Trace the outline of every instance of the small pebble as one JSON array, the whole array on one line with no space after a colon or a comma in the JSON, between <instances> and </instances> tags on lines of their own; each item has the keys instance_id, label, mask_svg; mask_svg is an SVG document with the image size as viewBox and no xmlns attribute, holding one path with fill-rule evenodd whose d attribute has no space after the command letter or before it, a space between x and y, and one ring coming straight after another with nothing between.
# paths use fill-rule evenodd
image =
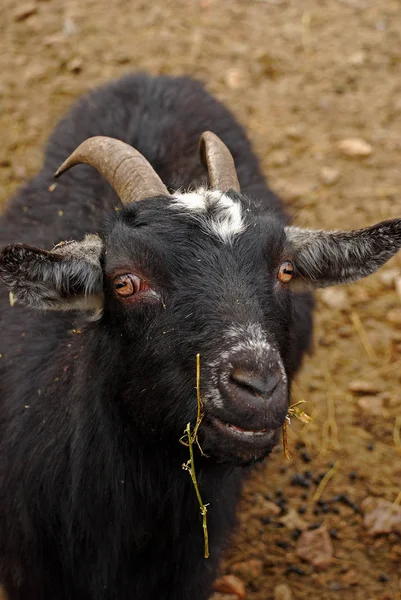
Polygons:
<instances>
[{"instance_id":1,"label":"small pebble","mask_svg":"<svg viewBox=\"0 0 401 600\"><path fill-rule=\"evenodd\" d=\"M312 206L315 202L313 195L313 184L292 183L285 181L280 187L279 191L280 191L284 199L289 202L293 202L298 201L304 207L308 206Z\"/></svg>"},{"instance_id":2,"label":"small pebble","mask_svg":"<svg viewBox=\"0 0 401 600\"><path fill-rule=\"evenodd\" d=\"M367 448L369 451L373 451L375 447L374 442L372 441L368 443Z\"/></svg>"},{"instance_id":3,"label":"small pebble","mask_svg":"<svg viewBox=\"0 0 401 600\"><path fill-rule=\"evenodd\" d=\"M233 575L224 575L215 581L213 585L213 589L218 592L232 594L236 596L241 599L245 599L245 586L241 579Z\"/></svg>"},{"instance_id":4,"label":"small pebble","mask_svg":"<svg viewBox=\"0 0 401 600\"><path fill-rule=\"evenodd\" d=\"M301 123L300 123L296 125L289 126L285 129L286 134L289 138L297 141L302 139L305 133L305 125Z\"/></svg>"},{"instance_id":5,"label":"small pebble","mask_svg":"<svg viewBox=\"0 0 401 600\"><path fill-rule=\"evenodd\" d=\"M307 508L305 506L301 505L298 509L298 513L301 514L305 514L307 510Z\"/></svg>"},{"instance_id":6,"label":"small pebble","mask_svg":"<svg viewBox=\"0 0 401 600\"><path fill-rule=\"evenodd\" d=\"M379 576L378 580L383 583L385 583L389 581L390 580L388 576L384 573L381 573Z\"/></svg>"},{"instance_id":7,"label":"small pebble","mask_svg":"<svg viewBox=\"0 0 401 600\"><path fill-rule=\"evenodd\" d=\"M340 311L343 310L347 310L349 307L349 298L347 290L340 288L328 288L321 290L319 295L324 304L329 308Z\"/></svg>"},{"instance_id":8,"label":"small pebble","mask_svg":"<svg viewBox=\"0 0 401 600\"><path fill-rule=\"evenodd\" d=\"M401 534L401 506L396 505L392 502L385 500L382 498L367 497L362 503L361 505L364 512L364 525L368 530L371 535L389 534L388 538L390 543L394 543L397 539L398 541ZM394 536L397 536L394 541L390 541L390 536Z\"/></svg>"},{"instance_id":9,"label":"small pebble","mask_svg":"<svg viewBox=\"0 0 401 600\"><path fill-rule=\"evenodd\" d=\"M366 54L364 51L360 50L355 52L349 56L348 60L349 64L353 65L354 66L360 66L364 64L366 60Z\"/></svg>"},{"instance_id":10,"label":"small pebble","mask_svg":"<svg viewBox=\"0 0 401 600\"><path fill-rule=\"evenodd\" d=\"M277 540L276 543L277 546L283 549L288 550L290 547L289 543L283 540Z\"/></svg>"},{"instance_id":11,"label":"small pebble","mask_svg":"<svg viewBox=\"0 0 401 600\"><path fill-rule=\"evenodd\" d=\"M386 316L386 320L392 325L396 327L401 327L401 308L397 307L392 309L391 309L387 312Z\"/></svg>"},{"instance_id":12,"label":"small pebble","mask_svg":"<svg viewBox=\"0 0 401 600\"><path fill-rule=\"evenodd\" d=\"M229 89L241 89L247 87L248 81L248 77L246 72L242 69L236 67L232 67L226 71L225 76L225 82Z\"/></svg>"},{"instance_id":13,"label":"small pebble","mask_svg":"<svg viewBox=\"0 0 401 600\"><path fill-rule=\"evenodd\" d=\"M274 592L274 600L292 600L293 596L291 590L287 584L283 583L275 587Z\"/></svg>"},{"instance_id":14,"label":"small pebble","mask_svg":"<svg viewBox=\"0 0 401 600\"><path fill-rule=\"evenodd\" d=\"M362 396L358 399L357 403L359 407L368 414L375 416L382 416L384 410L384 400L379 396Z\"/></svg>"},{"instance_id":15,"label":"small pebble","mask_svg":"<svg viewBox=\"0 0 401 600\"><path fill-rule=\"evenodd\" d=\"M27 176L27 170L25 166L20 164L15 164L13 167L13 174L16 179L22 180L26 178Z\"/></svg>"},{"instance_id":16,"label":"small pebble","mask_svg":"<svg viewBox=\"0 0 401 600\"><path fill-rule=\"evenodd\" d=\"M25 20L31 16L37 13L37 6L33 3L29 3L21 5L20 5L18 9L14 12L13 18L15 22L20 22Z\"/></svg>"},{"instance_id":17,"label":"small pebble","mask_svg":"<svg viewBox=\"0 0 401 600\"><path fill-rule=\"evenodd\" d=\"M354 380L349 384L348 388L352 393L357 394L377 394L380 390L377 385L371 382L363 380Z\"/></svg>"},{"instance_id":18,"label":"small pebble","mask_svg":"<svg viewBox=\"0 0 401 600\"><path fill-rule=\"evenodd\" d=\"M272 151L269 156L270 164L273 167L278 167L287 165L290 162L291 158L290 154L284 150L275 150L277 151Z\"/></svg>"},{"instance_id":19,"label":"small pebble","mask_svg":"<svg viewBox=\"0 0 401 600\"><path fill-rule=\"evenodd\" d=\"M330 536L325 526L320 526L320 527L303 531L298 541L297 540L296 552L297 556L313 565L319 569L327 569L332 562L334 557L334 552Z\"/></svg>"},{"instance_id":20,"label":"small pebble","mask_svg":"<svg viewBox=\"0 0 401 600\"><path fill-rule=\"evenodd\" d=\"M345 573L342 578L342 581L347 585L351 586L355 586L359 584L360 582L360 576L357 570L353 569L348 569Z\"/></svg>"},{"instance_id":21,"label":"small pebble","mask_svg":"<svg viewBox=\"0 0 401 600\"><path fill-rule=\"evenodd\" d=\"M82 59L78 58L75 58L68 62L66 66L67 70L71 72L72 73L77 74L81 72L82 70L83 63Z\"/></svg>"},{"instance_id":22,"label":"small pebble","mask_svg":"<svg viewBox=\"0 0 401 600\"><path fill-rule=\"evenodd\" d=\"M329 530L329 534L332 539L338 539L338 533L336 528L332 528Z\"/></svg>"},{"instance_id":23,"label":"small pebble","mask_svg":"<svg viewBox=\"0 0 401 600\"><path fill-rule=\"evenodd\" d=\"M336 184L339 179L340 174L338 170L334 168L326 166L325 166L321 168L319 175L321 180L324 185L329 186Z\"/></svg>"},{"instance_id":24,"label":"small pebble","mask_svg":"<svg viewBox=\"0 0 401 600\"><path fill-rule=\"evenodd\" d=\"M306 521L302 519L302 518L299 514L294 508L289 508L288 513L280 518L280 522L284 524L286 528L292 531L297 530L302 531L306 529L307 525Z\"/></svg>"},{"instance_id":25,"label":"small pebble","mask_svg":"<svg viewBox=\"0 0 401 600\"><path fill-rule=\"evenodd\" d=\"M255 580L262 575L263 571L263 561L259 559L254 558L246 561L239 562L232 564L230 570L232 574L238 577L246 583L248 583Z\"/></svg>"},{"instance_id":26,"label":"small pebble","mask_svg":"<svg viewBox=\"0 0 401 600\"><path fill-rule=\"evenodd\" d=\"M399 269L393 268L395 269L385 269L381 271L378 275L378 277L381 282L384 286L389 288L393 288L397 278L399 275Z\"/></svg>"},{"instance_id":27,"label":"small pebble","mask_svg":"<svg viewBox=\"0 0 401 600\"><path fill-rule=\"evenodd\" d=\"M258 494L254 500L254 504L250 510L249 513L253 516L259 519L265 516L272 516L280 514L280 508L273 502L266 500L263 496Z\"/></svg>"},{"instance_id":28,"label":"small pebble","mask_svg":"<svg viewBox=\"0 0 401 600\"><path fill-rule=\"evenodd\" d=\"M372 154L373 150L372 146L364 140L359 138L349 138L341 140L338 144L338 147L342 154L348 157L353 158L362 158L370 156Z\"/></svg>"}]
</instances>

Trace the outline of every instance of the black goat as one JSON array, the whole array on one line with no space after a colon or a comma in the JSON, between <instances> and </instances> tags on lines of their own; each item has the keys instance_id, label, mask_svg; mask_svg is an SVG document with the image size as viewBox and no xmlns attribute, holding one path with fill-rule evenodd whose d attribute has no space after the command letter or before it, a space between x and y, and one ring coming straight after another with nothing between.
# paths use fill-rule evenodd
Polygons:
<instances>
[{"instance_id":1,"label":"black goat","mask_svg":"<svg viewBox=\"0 0 401 600\"><path fill-rule=\"evenodd\" d=\"M233 526L241 485L253 463L265 457L276 442L287 411L291 381L310 342L312 300L307 288L353 281L373 272L401 247L401 220L393 220L355 232L326 233L289 227L280 201L266 186L257 161L243 131L228 111L195 82L185 78L130 76L97 90L78 102L50 138L42 171L17 193L0 219L0 244L7 245L0 257L0 275L18 305L11 307L5 286L0 291L0 578L11 600L205 600L209 595L222 551ZM197 352L201 354L201 390L204 413L198 440L206 456L196 455L197 476L204 501L209 503L208 522L211 557L205 560L199 509L191 479L182 469L189 452L179 441L188 422L195 423L197 411L195 380ZM102 137L86 142L61 170L82 161L97 167L109 183L88 165L75 166L52 187L54 170L80 144L93 135L119 139L130 146ZM205 130L214 130L202 137L203 168L198 156L198 141ZM232 152L241 189L228 151L220 137Z\"/></svg>"}]
</instances>

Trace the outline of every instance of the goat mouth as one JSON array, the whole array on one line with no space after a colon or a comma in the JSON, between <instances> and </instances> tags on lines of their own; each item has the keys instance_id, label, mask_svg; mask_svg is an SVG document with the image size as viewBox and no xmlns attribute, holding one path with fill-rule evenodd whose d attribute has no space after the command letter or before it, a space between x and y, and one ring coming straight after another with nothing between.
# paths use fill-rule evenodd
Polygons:
<instances>
[{"instance_id":1,"label":"goat mouth","mask_svg":"<svg viewBox=\"0 0 401 600\"><path fill-rule=\"evenodd\" d=\"M276 429L270 428L258 428L256 424L248 425L251 428L246 429L228 422L223 418L221 419L209 413L205 418L204 429L200 428L202 434L201 445L206 455L213 456L218 463L224 463L232 465L243 466L254 464L260 461L269 454L277 443L279 438L280 428Z\"/></svg>"},{"instance_id":2,"label":"goat mouth","mask_svg":"<svg viewBox=\"0 0 401 600\"><path fill-rule=\"evenodd\" d=\"M247 440L251 442L256 440L260 441L264 441L271 438L274 434L274 430L265 428L258 430L250 430L244 429L233 424L223 421L216 417L212 417L212 421L214 425L218 430L230 435L238 439L245 441Z\"/></svg>"}]
</instances>

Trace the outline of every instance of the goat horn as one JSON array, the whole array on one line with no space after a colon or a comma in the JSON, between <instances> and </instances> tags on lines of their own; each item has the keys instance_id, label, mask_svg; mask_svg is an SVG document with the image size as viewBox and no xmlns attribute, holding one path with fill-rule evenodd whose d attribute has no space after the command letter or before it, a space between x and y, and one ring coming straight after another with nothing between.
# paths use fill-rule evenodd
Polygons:
<instances>
[{"instance_id":1,"label":"goat horn","mask_svg":"<svg viewBox=\"0 0 401 600\"><path fill-rule=\"evenodd\" d=\"M209 182L212 188L220 190L224 192L231 188L240 193L240 187L233 158L228 148L217 135L209 131L207 131L202 134L200 139L199 150L202 163L207 169L209 177Z\"/></svg>"},{"instance_id":2,"label":"goat horn","mask_svg":"<svg viewBox=\"0 0 401 600\"><path fill-rule=\"evenodd\" d=\"M169 195L168 190L145 157L131 146L119 140L103 136L97 136L85 140L69 157L59 168L55 174L56 178L75 165L82 163L92 166L105 177L117 194L123 204L142 200L146 198L163 195Z\"/></svg>"}]
</instances>

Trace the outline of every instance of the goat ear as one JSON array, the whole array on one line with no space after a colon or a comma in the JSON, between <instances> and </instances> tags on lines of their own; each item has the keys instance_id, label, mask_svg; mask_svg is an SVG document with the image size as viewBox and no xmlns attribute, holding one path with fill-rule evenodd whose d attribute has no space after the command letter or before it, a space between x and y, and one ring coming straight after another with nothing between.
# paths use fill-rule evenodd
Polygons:
<instances>
[{"instance_id":1,"label":"goat ear","mask_svg":"<svg viewBox=\"0 0 401 600\"><path fill-rule=\"evenodd\" d=\"M87 235L82 242L71 241L59 243L51 252L24 244L17 244L6 247L0 255L0 276L16 301L34 308L56 310L101 310L103 303L103 275L100 260L103 244L99 236L95 235Z\"/></svg>"},{"instance_id":2,"label":"goat ear","mask_svg":"<svg viewBox=\"0 0 401 600\"><path fill-rule=\"evenodd\" d=\"M291 281L291 285L296 289L323 287L355 281L369 275L375 271L396 254L401 247L401 218L382 222L367 228L351 231L338 231L330 232L289 227L286 228L286 234L289 241L295 250L295 276Z\"/></svg>"}]
</instances>

